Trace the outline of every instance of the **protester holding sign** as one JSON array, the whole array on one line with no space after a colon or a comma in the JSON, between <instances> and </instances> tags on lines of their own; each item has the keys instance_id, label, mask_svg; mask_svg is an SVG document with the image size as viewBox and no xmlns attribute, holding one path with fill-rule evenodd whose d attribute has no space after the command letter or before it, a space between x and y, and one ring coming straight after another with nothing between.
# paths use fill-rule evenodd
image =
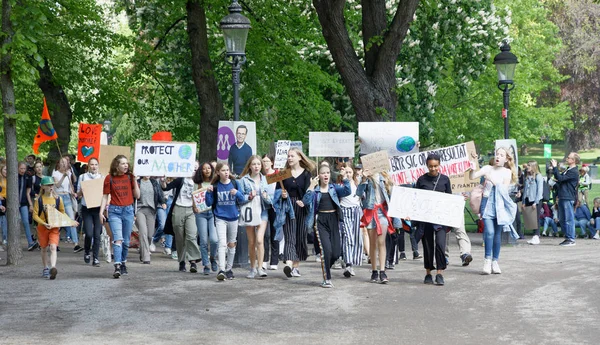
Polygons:
<instances>
[{"instance_id":1,"label":"protester holding sign","mask_svg":"<svg viewBox=\"0 0 600 345\"><path fill-rule=\"evenodd\" d=\"M268 193L268 186L265 176L261 174L262 166L262 162L261 157L257 155L252 155L248 161L241 174L241 183L242 193L251 201L244 206L244 211L250 206L251 212L242 212L242 217L246 226L248 241L248 247L250 262L250 271L247 278L253 279L257 274L260 278L268 276L261 265L264 255L264 240L268 219L268 210L272 204L272 200ZM248 215L254 215L256 210L260 216L259 219L248 219Z\"/></svg>"},{"instance_id":2,"label":"protester holding sign","mask_svg":"<svg viewBox=\"0 0 600 345\"><path fill-rule=\"evenodd\" d=\"M215 272L219 269L216 261L218 245L218 236L216 231L214 215L210 207L203 211L196 209L195 212L197 231L198 231L199 244L202 260L204 267L203 271L204 275L209 275L211 271ZM195 185L195 189L206 188L211 185L211 182L214 177L214 169L209 162L204 162L196 172L193 179ZM210 241L210 262L208 251Z\"/></svg>"},{"instance_id":3,"label":"protester holding sign","mask_svg":"<svg viewBox=\"0 0 600 345\"><path fill-rule=\"evenodd\" d=\"M79 175L79 181L77 190L77 194L80 199L84 230L85 230L84 251L84 262L89 265L90 261L90 249L92 249L93 259L92 263L94 267L100 267L99 254L99 250L101 238L102 228L99 215L100 207L91 207L89 208L83 195L82 186L82 182L97 179L101 179L102 175L98 172L99 162L96 158L91 158L88 160L87 173ZM92 246L92 239L93 241L93 249Z\"/></svg>"},{"instance_id":4,"label":"protester holding sign","mask_svg":"<svg viewBox=\"0 0 600 345\"><path fill-rule=\"evenodd\" d=\"M306 226L305 219L307 215L307 210L302 200L310 183L311 174L315 169L315 163L307 157L297 148L289 148L287 162L285 168L290 170L292 176L282 181L283 189L279 184L276 189L282 189L281 196L284 199L290 199L293 208L294 220L290 216L286 216L285 223L283 227L284 239L284 260L286 264L284 271L287 277L300 277L299 267L300 261L305 261L308 256L308 248L307 239L308 229Z\"/></svg>"},{"instance_id":5,"label":"protester holding sign","mask_svg":"<svg viewBox=\"0 0 600 345\"><path fill-rule=\"evenodd\" d=\"M55 191L61 198L65 206L65 212L71 219L75 219L76 210L74 208L76 199L74 199L76 195L73 186L72 180L74 173L69 163L67 158L63 157L58 162L55 170L52 175L55 181ZM67 241L72 241L74 244L74 252L79 252L84 249L79 246L77 230L75 227L66 227L67 237Z\"/></svg>"},{"instance_id":6,"label":"protester holding sign","mask_svg":"<svg viewBox=\"0 0 600 345\"><path fill-rule=\"evenodd\" d=\"M346 163L339 169L340 173L337 179L337 184L342 184L345 176L350 183L351 193L348 195L340 198L340 208L341 212L340 217L342 249L343 259L346 264L346 268L344 272L344 276L349 278L355 275L353 266L360 266L362 262L363 244L363 239L360 227L360 220L362 216L362 209L360 199L356 194L358 183L358 179L354 172L353 167L351 163Z\"/></svg>"},{"instance_id":7,"label":"protester holding sign","mask_svg":"<svg viewBox=\"0 0 600 345\"><path fill-rule=\"evenodd\" d=\"M155 246L152 241L155 227L156 213L159 208L166 209L166 201L158 180L145 176L137 180L140 191L140 196L137 204L136 219L136 225L139 231L140 251L140 260L144 264L150 264L151 252L155 250Z\"/></svg>"},{"instance_id":8,"label":"protester holding sign","mask_svg":"<svg viewBox=\"0 0 600 345\"><path fill-rule=\"evenodd\" d=\"M364 224L369 234L370 249L369 250L372 268L371 281L375 283L379 281L384 285L389 281L385 271L386 251L386 230L391 233L395 231L391 220L387 213L387 205L389 204L391 191L393 183L386 172L371 174L370 169L365 167L363 171L363 177L361 182L356 191L356 195L362 198L364 213L360 223ZM380 270L378 273L377 266L378 261Z\"/></svg>"},{"instance_id":9,"label":"protester holding sign","mask_svg":"<svg viewBox=\"0 0 600 345\"><path fill-rule=\"evenodd\" d=\"M55 279L58 271L56 267L57 259L57 249L59 242L59 228L51 225L47 223L48 216L47 211L48 208L56 208L60 213L65 213L65 206L61 199L53 190L54 184L53 178L49 176L43 176L41 183L41 190L39 198L34 202L33 209L33 218L38 224L37 228L38 240L41 248L41 252L43 268L42 277L51 279ZM48 265L48 247L50 247L50 265Z\"/></svg>"},{"instance_id":10,"label":"protester holding sign","mask_svg":"<svg viewBox=\"0 0 600 345\"><path fill-rule=\"evenodd\" d=\"M444 285L444 281L442 273L446 268L445 248L446 246L446 233L450 228L441 225L424 222L419 222L417 225L422 236L424 259L424 266L426 270L426 275L424 281L425 284L433 284L431 270L437 269L435 281L436 285ZM446 175L439 173L440 163L440 157L436 154L431 154L427 157L426 162L429 172L420 176L414 188L452 194L450 179ZM432 262L435 256L435 266Z\"/></svg>"},{"instance_id":11,"label":"protester holding sign","mask_svg":"<svg viewBox=\"0 0 600 345\"><path fill-rule=\"evenodd\" d=\"M500 274L501 272L498 262L501 245L501 236L505 228L512 232L512 226L516 213L517 206L510 198L508 194L508 186L517 182L516 169L514 169L513 159L507 148L497 148L495 156L495 166L487 165L477 172L470 171L470 178L473 179L481 177L485 177L484 190L480 208L480 212L484 221L484 235L485 257L484 261L483 274Z\"/></svg>"},{"instance_id":12,"label":"protester holding sign","mask_svg":"<svg viewBox=\"0 0 600 345\"><path fill-rule=\"evenodd\" d=\"M105 177L103 188L103 197L99 213L100 219L102 223L108 220L112 234L113 239L114 269L113 277L117 279L122 275L127 275L128 273L126 265L129 246L134 219L134 211L133 207L134 199L138 199L140 195L140 191L134 175L129 170L129 163L127 159L124 155L117 155L112 161L110 166L109 175ZM108 219L104 215L105 209L108 209ZM108 205L108 198L110 194L110 205Z\"/></svg>"},{"instance_id":13,"label":"protester holding sign","mask_svg":"<svg viewBox=\"0 0 600 345\"><path fill-rule=\"evenodd\" d=\"M268 209L269 232L267 236L265 236L265 254L263 260L263 269L276 270L279 260L280 243L276 238L276 232L275 221L277 216L274 205L270 205ZM266 154L262 156L262 173L266 176L275 173L273 166L273 156ZM271 200L273 201L275 196L275 190L277 186L277 183L272 183L267 186L267 192Z\"/></svg>"}]
</instances>

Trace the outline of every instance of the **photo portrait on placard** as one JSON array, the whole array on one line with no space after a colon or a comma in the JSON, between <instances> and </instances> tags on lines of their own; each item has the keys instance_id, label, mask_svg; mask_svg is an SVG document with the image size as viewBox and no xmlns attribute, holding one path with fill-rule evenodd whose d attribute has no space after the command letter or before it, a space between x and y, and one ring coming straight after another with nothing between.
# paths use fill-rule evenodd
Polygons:
<instances>
[{"instance_id":1,"label":"photo portrait on placard","mask_svg":"<svg viewBox=\"0 0 600 345\"><path fill-rule=\"evenodd\" d=\"M220 162L228 162L231 172L236 175L240 175L247 161L252 155L256 154L257 147L256 138L256 127L255 122L241 121L219 121L219 126L217 138L217 160Z\"/></svg>"}]
</instances>

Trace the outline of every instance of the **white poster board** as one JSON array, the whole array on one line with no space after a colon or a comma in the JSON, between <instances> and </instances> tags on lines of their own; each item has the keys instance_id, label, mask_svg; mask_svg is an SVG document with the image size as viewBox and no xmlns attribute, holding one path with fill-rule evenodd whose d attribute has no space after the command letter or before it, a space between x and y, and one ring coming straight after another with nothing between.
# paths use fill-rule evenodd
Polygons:
<instances>
[{"instance_id":1,"label":"white poster board","mask_svg":"<svg viewBox=\"0 0 600 345\"><path fill-rule=\"evenodd\" d=\"M206 188L202 188L192 192L193 199L196 206L199 211L199 213L202 213L210 210L211 208L206 205L206 194L208 189Z\"/></svg>"},{"instance_id":2,"label":"white poster board","mask_svg":"<svg viewBox=\"0 0 600 345\"><path fill-rule=\"evenodd\" d=\"M309 132L309 157L347 157L351 158L355 156L354 151L355 136L353 132Z\"/></svg>"},{"instance_id":3,"label":"white poster board","mask_svg":"<svg viewBox=\"0 0 600 345\"><path fill-rule=\"evenodd\" d=\"M360 150L361 154L368 154L384 150L388 151L389 156L398 156L418 152L419 122L359 122L358 130L358 134L360 141Z\"/></svg>"},{"instance_id":4,"label":"white poster board","mask_svg":"<svg viewBox=\"0 0 600 345\"><path fill-rule=\"evenodd\" d=\"M464 211L465 201L463 196L419 189L394 186L389 206L388 216L403 219L408 217L412 220L425 222L458 228L464 225Z\"/></svg>"},{"instance_id":5,"label":"white poster board","mask_svg":"<svg viewBox=\"0 0 600 345\"><path fill-rule=\"evenodd\" d=\"M291 141L287 140L278 140L275 145L275 154L273 166L274 169L280 169L284 168L287 161L288 152L291 147Z\"/></svg>"},{"instance_id":6,"label":"white poster board","mask_svg":"<svg viewBox=\"0 0 600 345\"><path fill-rule=\"evenodd\" d=\"M150 176L183 177L189 177L193 175L195 166L196 154L196 143L165 141L136 141L135 145L134 168L134 172L136 176Z\"/></svg>"}]
</instances>

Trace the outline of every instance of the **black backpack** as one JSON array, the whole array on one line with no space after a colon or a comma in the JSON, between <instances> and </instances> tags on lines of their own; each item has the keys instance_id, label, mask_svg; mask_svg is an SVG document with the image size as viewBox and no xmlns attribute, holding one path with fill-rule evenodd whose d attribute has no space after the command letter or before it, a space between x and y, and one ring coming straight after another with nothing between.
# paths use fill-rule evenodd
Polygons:
<instances>
[{"instance_id":1,"label":"black backpack","mask_svg":"<svg viewBox=\"0 0 600 345\"><path fill-rule=\"evenodd\" d=\"M41 217L41 215L44 209L43 206L42 196L41 196L37 198L38 202L38 217ZM60 197L59 197L55 199L56 204L55 206L56 210L59 210L60 202Z\"/></svg>"}]
</instances>

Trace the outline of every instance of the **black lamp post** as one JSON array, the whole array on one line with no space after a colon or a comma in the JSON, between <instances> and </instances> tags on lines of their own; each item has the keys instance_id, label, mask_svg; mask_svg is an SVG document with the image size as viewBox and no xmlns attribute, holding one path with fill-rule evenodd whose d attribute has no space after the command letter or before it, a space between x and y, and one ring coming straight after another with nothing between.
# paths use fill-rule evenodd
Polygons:
<instances>
[{"instance_id":1,"label":"black lamp post","mask_svg":"<svg viewBox=\"0 0 600 345\"><path fill-rule=\"evenodd\" d=\"M501 52L495 56L494 61L498 75L498 87L503 93L504 108L502 113L504 120L504 138L509 139L509 124L508 119L509 97L510 92L514 87L513 79L516 65L518 62L517 56L510 52L510 46L505 40L500 48Z\"/></svg>"},{"instance_id":2,"label":"black lamp post","mask_svg":"<svg viewBox=\"0 0 600 345\"><path fill-rule=\"evenodd\" d=\"M231 5L228 8L230 14L226 16L221 20L220 25L224 35L226 50L226 61L232 65L232 77L234 92L234 120L239 122L239 90L241 66L246 62L245 48L249 29L251 28L249 19L241 14L242 8L237 0L233 0Z\"/></svg>"}]
</instances>

